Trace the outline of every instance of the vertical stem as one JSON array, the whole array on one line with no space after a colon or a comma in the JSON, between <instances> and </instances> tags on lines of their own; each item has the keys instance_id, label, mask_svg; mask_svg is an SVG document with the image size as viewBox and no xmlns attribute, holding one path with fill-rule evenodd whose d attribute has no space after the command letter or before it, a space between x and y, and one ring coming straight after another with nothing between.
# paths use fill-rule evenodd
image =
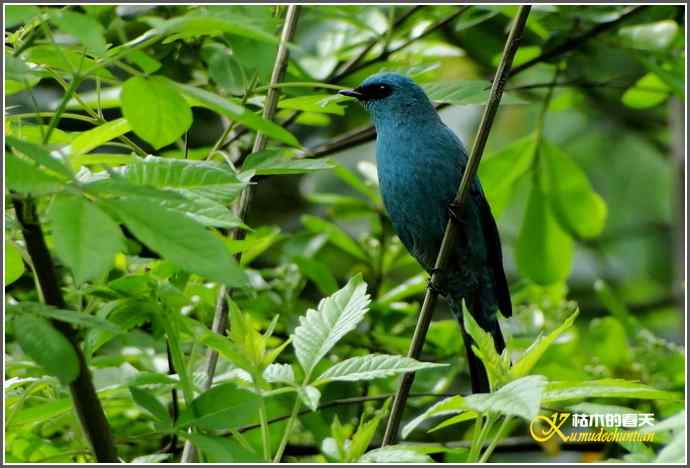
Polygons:
<instances>
[{"instance_id":1,"label":"vertical stem","mask_svg":"<svg viewBox=\"0 0 690 468\"><path fill-rule=\"evenodd\" d=\"M471 183L475 177L482 154L502 96L504 87L508 77L514 56L518 47L531 6L521 6L507 39L502 58L495 75L487 105L484 111L476 139L455 199L453 203L460 215ZM444 270L449 260L457 235L457 226L452 216L446 228L439 252L434 267L434 272L431 277L430 286L436 286L427 288L423 304L408 354L412 358L418 359L430 324L437 298L438 284L438 272ZM403 375L391 410L383 440L382 446L393 444L396 440L402 415L411 387L414 377L414 373L408 373Z\"/></svg>"},{"instance_id":2,"label":"vertical stem","mask_svg":"<svg viewBox=\"0 0 690 468\"><path fill-rule=\"evenodd\" d=\"M115 463L119 462L110 427L92 381L91 374L80 346L75 329L65 322L53 320L53 325L71 342L77 354L80 370L78 377L69 386L73 404L85 434L92 448L98 462L106 462ZM51 256L45 242L34 201L31 197L20 198L15 194L11 194L16 217L20 225L37 279L44 302L49 305L59 308L66 307L55 271Z\"/></svg>"},{"instance_id":3,"label":"vertical stem","mask_svg":"<svg viewBox=\"0 0 690 468\"><path fill-rule=\"evenodd\" d=\"M300 399L298 395L296 395L295 401L289 418L286 425L284 433L276 453L273 460L273 463L279 463L281 460L289 438L292 428L293 423L297 417L300 407L301 403Z\"/></svg>"},{"instance_id":4,"label":"vertical stem","mask_svg":"<svg viewBox=\"0 0 690 468\"><path fill-rule=\"evenodd\" d=\"M479 463L487 463L488 459L492 453L506 428L510 420L510 416L505 416L503 421L501 425L494 436L486 450L484 452L479 460Z\"/></svg>"},{"instance_id":5,"label":"vertical stem","mask_svg":"<svg viewBox=\"0 0 690 468\"><path fill-rule=\"evenodd\" d=\"M270 83L264 106L263 117L268 120L272 120L276 112L280 89L273 86L282 80L287 66L289 49L288 44L295 32L300 9L300 5L290 5L288 8L275 61ZM228 305L225 297L229 292L225 286L221 286L218 295L218 299L212 328L215 333L223 334L227 325ZM241 220L245 220L251 198L251 190L248 186L242 192L236 206L237 214ZM209 350L208 359L207 376L204 386L206 390L211 387L219 354L213 350ZM190 463L194 458L194 448L190 441L186 441L180 463ZM252 153L261 151L265 148L267 141L266 136L259 132L256 136L253 146ZM245 232L236 228L233 232L233 238L237 240L244 238Z\"/></svg>"},{"instance_id":6,"label":"vertical stem","mask_svg":"<svg viewBox=\"0 0 690 468\"><path fill-rule=\"evenodd\" d=\"M271 455L272 451L271 447L269 434L268 430L267 415L265 402L264 398L260 393L260 389L256 385L256 390L260 397L259 402L259 417L262 440L264 460L267 462L271 462Z\"/></svg>"}]
</instances>

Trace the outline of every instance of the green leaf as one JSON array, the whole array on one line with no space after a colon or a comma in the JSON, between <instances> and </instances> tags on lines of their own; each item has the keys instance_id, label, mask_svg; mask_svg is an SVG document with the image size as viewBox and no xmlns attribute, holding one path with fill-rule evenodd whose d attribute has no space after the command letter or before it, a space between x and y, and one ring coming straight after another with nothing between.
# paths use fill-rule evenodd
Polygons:
<instances>
[{"instance_id":1,"label":"green leaf","mask_svg":"<svg viewBox=\"0 0 690 468\"><path fill-rule=\"evenodd\" d=\"M554 214L563 229L583 238L593 238L600 234L605 225L607 214L607 206L603 200L593 189L583 170L566 154L557 146L543 139L540 156L540 180L543 192L550 202Z\"/></svg>"},{"instance_id":2,"label":"green leaf","mask_svg":"<svg viewBox=\"0 0 690 468\"><path fill-rule=\"evenodd\" d=\"M135 403L147 411L159 421L167 428L172 428L173 422L165 406L160 402L156 396L147 390L139 387L130 386L129 389L131 395Z\"/></svg>"},{"instance_id":3,"label":"green leaf","mask_svg":"<svg viewBox=\"0 0 690 468\"><path fill-rule=\"evenodd\" d=\"M130 124L133 132L157 149L172 143L189 129L193 121L192 113L188 103L179 92L177 87L167 78L160 76L146 77L139 76L131 78L124 83L121 94L122 110L124 116Z\"/></svg>"},{"instance_id":4,"label":"green leaf","mask_svg":"<svg viewBox=\"0 0 690 468\"><path fill-rule=\"evenodd\" d=\"M145 35L149 37L157 35L167 36L174 35L173 38L184 37L196 37L204 35L219 35L225 33L235 36L244 37L256 41L272 43L276 43L278 38L254 26L241 18L211 16L209 15L194 14L167 20L152 30L148 31ZM141 41L141 38L135 40Z\"/></svg>"},{"instance_id":5,"label":"green leaf","mask_svg":"<svg viewBox=\"0 0 690 468\"><path fill-rule=\"evenodd\" d=\"M207 108L213 111L226 116L230 119L264 134L269 137L283 142L291 146L300 147L299 141L289 132L282 127L272 121L268 120L244 107L238 101L231 99L226 99L202 89L187 85L176 84L179 88L189 99L192 106L199 106Z\"/></svg>"},{"instance_id":6,"label":"green leaf","mask_svg":"<svg viewBox=\"0 0 690 468\"><path fill-rule=\"evenodd\" d=\"M104 212L93 203L80 196L60 194L53 201L48 214L51 223L56 252L62 261L71 269L78 284L100 277L104 274L113 266L115 255L124 248L124 239L118 225Z\"/></svg>"},{"instance_id":7,"label":"green leaf","mask_svg":"<svg viewBox=\"0 0 690 468\"><path fill-rule=\"evenodd\" d=\"M438 102L456 105L477 105L486 103L490 93L491 83L487 81L477 80L457 80L453 81L440 81L424 83L422 86L431 101ZM508 93L504 93L500 104L522 104L526 102Z\"/></svg>"},{"instance_id":8,"label":"green leaf","mask_svg":"<svg viewBox=\"0 0 690 468\"><path fill-rule=\"evenodd\" d=\"M37 6L31 5L6 5L5 10L5 18L4 25L6 29L9 29L20 24L25 23L37 16L40 15L41 11Z\"/></svg>"},{"instance_id":9,"label":"green leaf","mask_svg":"<svg viewBox=\"0 0 690 468\"><path fill-rule=\"evenodd\" d=\"M301 400L307 407L313 411L317 411L319 402L321 397L321 393L316 387L309 385L310 386L302 387L298 388L298 395Z\"/></svg>"},{"instance_id":10,"label":"green leaf","mask_svg":"<svg viewBox=\"0 0 690 468\"><path fill-rule=\"evenodd\" d=\"M246 454L247 450L241 447L241 445L229 438L220 436L204 435L199 433L185 432L181 436L190 441L202 452L209 463L227 463L232 462L238 459L238 453ZM239 461L245 461L243 458Z\"/></svg>"},{"instance_id":11,"label":"green leaf","mask_svg":"<svg viewBox=\"0 0 690 468\"><path fill-rule=\"evenodd\" d=\"M25 270L23 260L19 249L14 242L6 239L5 242L5 286L8 286L21 277Z\"/></svg>"},{"instance_id":12,"label":"green leaf","mask_svg":"<svg viewBox=\"0 0 690 468\"><path fill-rule=\"evenodd\" d=\"M240 240L230 239L226 240L226 244L230 247L231 252L235 254L241 252L242 256L240 265L249 265L253 260L264 252L276 242L281 239L281 232L279 227L273 226L263 226L248 233L244 239Z\"/></svg>"},{"instance_id":13,"label":"green leaf","mask_svg":"<svg viewBox=\"0 0 690 468\"><path fill-rule=\"evenodd\" d=\"M301 256L296 256L291 259L299 268L303 275L311 280L319 288L320 292L326 295L329 295L335 292L338 288L337 282L327 265L314 259Z\"/></svg>"},{"instance_id":14,"label":"green leaf","mask_svg":"<svg viewBox=\"0 0 690 468\"><path fill-rule=\"evenodd\" d=\"M123 135L131 130L129 122L122 118L110 121L92 129L81 133L78 137L74 139L70 145L62 149L61 152L69 157L82 155L118 137Z\"/></svg>"},{"instance_id":15,"label":"green leaf","mask_svg":"<svg viewBox=\"0 0 690 468\"><path fill-rule=\"evenodd\" d=\"M633 47L640 49L663 50L669 47L672 43L679 29L679 24L670 19L651 23L623 27L619 29L618 34Z\"/></svg>"},{"instance_id":16,"label":"green leaf","mask_svg":"<svg viewBox=\"0 0 690 468\"><path fill-rule=\"evenodd\" d=\"M231 287L243 287L248 283L243 269L239 267L222 241L195 222L183 215L162 207L146 198L136 197L128 197L117 200L107 200L108 204L118 215L139 240L172 262L189 271L223 283Z\"/></svg>"},{"instance_id":17,"label":"green leaf","mask_svg":"<svg viewBox=\"0 0 690 468\"><path fill-rule=\"evenodd\" d=\"M5 153L5 179L8 189L23 193L31 193L37 195L59 191L63 188L63 181L60 179L47 173L39 168L35 163L26 161L12 153Z\"/></svg>"},{"instance_id":18,"label":"green leaf","mask_svg":"<svg viewBox=\"0 0 690 468\"><path fill-rule=\"evenodd\" d=\"M212 54L208 63L208 69L209 77L218 84L219 87L229 94L238 95L244 94L247 84L247 79L243 68L241 64L236 58L224 51L219 51Z\"/></svg>"},{"instance_id":19,"label":"green leaf","mask_svg":"<svg viewBox=\"0 0 690 468\"><path fill-rule=\"evenodd\" d=\"M125 58L125 59L140 68L144 73L149 74L155 73L162 65L161 63L150 55L140 50L129 50Z\"/></svg>"},{"instance_id":20,"label":"green leaf","mask_svg":"<svg viewBox=\"0 0 690 468\"><path fill-rule=\"evenodd\" d=\"M509 372L512 379L516 379L525 376L534 366L547 350L550 345L567 330L573 325L579 311L577 310L572 314L559 326L545 337L540 335L525 351L518 361L514 363Z\"/></svg>"},{"instance_id":21,"label":"green leaf","mask_svg":"<svg viewBox=\"0 0 690 468\"><path fill-rule=\"evenodd\" d=\"M342 289L330 296L320 301L317 310L309 309L305 315L299 318L300 325L296 328L292 337L292 341L297 358L307 375L311 374L316 365L343 336L354 329L363 318L368 309L369 297L366 293L367 284L363 282L361 275L356 275Z\"/></svg>"},{"instance_id":22,"label":"green leaf","mask_svg":"<svg viewBox=\"0 0 690 468\"><path fill-rule=\"evenodd\" d=\"M465 329L472 339L473 343L472 348L484 364L486 368L490 383L492 388L495 388L507 380L509 372L507 358L503 359L496 351L493 337L489 333L479 326L463 301L463 323Z\"/></svg>"},{"instance_id":23,"label":"green leaf","mask_svg":"<svg viewBox=\"0 0 690 468\"><path fill-rule=\"evenodd\" d=\"M192 424L202 429L213 430L220 430L237 429L242 426L254 423L258 417L259 398L256 394L240 388L235 383L224 383L215 386L194 399L190 407L183 410L176 425L181 428Z\"/></svg>"},{"instance_id":24,"label":"green leaf","mask_svg":"<svg viewBox=\"0 0 690 468\"><path fill-rule=\"evenodd\" d=\"M421 273L406 280L385 293L377 299L377 303L388 305L419 294L425 291L428 284L428 275L425 273Z\"/></svg>"},{"instance_id":25,"label":"green leaf","mask_svg":"<svg viewBox=\"0 0 690 468\"><path fill-rule=\"evenodd\" d=\"M336 364L328 369L317 378L314 384L317 385L333 381L361 381L387 377L398 374L417 371L423 369L446 366L446 364L423 362L404 356L371 354L371 355L350 358Z\"/></svg>"},{"instance_id":26,"label":"green leaf","mask_svg":"<svg viewBox=\"0 0 690 468\"><path fill-rule=\"evenodd\" d=\"M67 73L71 75L77 72L83 73L87 70L93 70L90 74L90 76L99 78L110 81L115 80L115 78L105 67L99 67L96 61L75 50L63 47L58 50L58 46L54 45L37 45L27 50L24 55L27 62L33 63L50 67Z\"/></svg>"},{"instance_id":27,"label":"green leaf","mask_svg":"<svg viewBox=\"0 0 690 468\"><path fill-rule=\"evenodd\" d=\"M54 157L40 145L21 140L12 136L6 136L6 143L13 147L13 148L31 159L36 163L53 172L66 178L70 178L72 175L68 167L58 158Z\"/></svg>"},{"instance_id":28,"label":"green leaf","mask_svg":"<svg viewBox=\"0 0 690 468\"><path fill-rule=\"evenodd\" d=\"M467 406L463 397L459 395L455 395L438 402L433 405L405 425L402 430L402 435L403 439L407 438L411 432L419 426L423 422L432 417L455 414L465 411Z\"/></svg>"},{"instance_id":29,"label":"green leaf","mask_svg":"<svg viewBox=\"0 0 690 468\"><path fill-rule=\"evenodd\" d=\"M24 352L43 368L47 374L57 377L60 382L66 385L75 380L80 375L80 366L76 351L68 339L61 333L45 318L31 314L19 314L14 317L14 329L15 337Z\"/></svg>"},{"instance_id":30,"label":"green leaf","mask_svg":"<svg viewBox=\"0 0 690 468\"><path fill-rule=\"evenodd\" d=\"M549 382L546 386L542 400L545 403L550 403L571 400L591 398L624 398L639 399L672 400L681 398L678 394L661 390L636 382L619 379L599 379L601 380L583 381L559 381Z\"/></svg>"},{"instance_id":31,"label":"green leaf","mask_svg":"<svg viewBox=\"0 0 690 468\"><path fill-rule=\"evenodd\" d=\"M361 458L368 448L385 413L380 410L369 421L362 423L352 437L351 442L347 450L346 462L350 462L355 461Z\"/></svg>"},{"instance_id":32,"label":"green leaf","mask_svg":"<svg viewBox=\"0 0 690 468\"><path fill-rule=\"evenodd\" d=\"M224 203L228 203L236 197L247 184L246 177L240 178L226 166L215 162L172 159L149 155L143 159L136 159L128 166L126 174L129 181L135 184L161 188L185 189L177 193L189 196L194 195Z\"/></svg>"},{"instance_id":33,"label":"green leaf","mask_svg":"<svg viewBox=\"0 0 690 468\"><path fill-rule=\"evenodd\" d=\"M114 333L122 333L124 330L108 320L82 312L65 309L59 309L45 304L33 302L22 302L17 304L7 304L7 311L16 314L29 314L49 319L65 322L79 327L94 328L105 330Z\"/></svg>"},{"instance_id":34,"label":"green leaf","mask_svg":"<svg viewBox=\"0 0 690 468\"><path fill-rule=\"evenodd\" d=\"M433 461L428 455L417 452L402 445L391 445L372 450L363 455L358 461L358 463L432 463Z\"/></svg>"},{"instance_id":35,"label":"green leaf","mask_svg":"<svg viewBox=\"0 0 690 468\"><path fill-rule=\"evenodd\" d=\"M245 161L242 167L243 171L253 171L258 175L272 175L299 174L333 168L333 164L329 160L323 159L318 159L296 158L293 152L284 149L272 148L260 152L251 154Z\"/></svg>"},{"instance_id":36,"label":"green leaf","mask_svg":"<svg viewBox=\"0 0 690 468\"><path fill-rule=\"evenodd\" d=\"M666 101L670 94L671 88L659 76L652 72L646 74L637 81L629 88L625 92L622 97L622 101L626 106L637 109L643 109L656 106Z\"/></svg>"},{"instance_id":37,"label":"green leaf","mask_svg":"<svg viewBox=\"0 0 690 468\"><path fill-rule=\"evenodd\" d=\"M606 316L608 317L598 317L594 319L589 323L587 332L584 336L584 341L591 356L595 357L604 365L613 369L624 366L632 361L633 358L630 344L628 340L624 326L619 320L614 317Z\"/></svg>"},{"instance_id":38,"label":"green leaf","mask_svg":"<svg viewBox=\"0 0 690 468\"><path fill-rule=\"evenodd\" d=\"M549 285L565 280L569 274L572 266L573 244L571 237L564 232L553 214L549 201L538 185L534 184L531 190L524 219L521 227L516 246L516 259L519 270L525 277L541 285Z\"/></svg>"},{"instance_id":39,"label":"green leaf","mask_svg":"<svg viewBox=\"0 0 690 468\"><path fill-rule=\"evenodd\" d=\"M479 169L479 175L492 209L498 218L510 201L513 187L516 181L527 172L533 162L537 146L537 133L533 132L498 151L488 155L482 160Z\"/></svg>"},{"instance_id":40,"label":"green leaf","mask_svg":"<svg viewBox=\"0 0 690 468\"><path fill-rule=\"evenodd\" d=\"M493 412L508 416L517 416L530 421L538 415L546 382L545 377L538 375L532 375L510 382L493 393L485 394L473 394L464 398L468 407L480 413Z\"/></svg>"},{"instance_id":41,"label":"green leaf","mask_svg":"<svg viewBox=\"0 0 690 468\"><path fill-rule=\"evenodd\" d=\"M104 27L94 18L74 11L64 10L53 11L48 18L62 31L77 38L86 48L90 52L94 55L101 56L105 54L107 47L104 37Z\"/></svg>"},{"instance_id":42,"label":"green leaf","mask_svg":"<svg viewBox=\"0 0 690 468\"><path fill-rule=\"evenodd\" d=\"M294 385L296 382L294 372L292 366L289 364L282 364L274 363L267 366L263 373L263 378L270 383L282 383L290 385Z\"/></svg>"},{"instance_id":43,"label":"green leaf","mask_svg":"<svg viewBox=\"0 0 690 468\"><path fill-rule=\"evenodd\" d=\"M193 220L206 226L225 228L230 229L238 227L246 229L248 228L237 215L224 204L209 198L205 198L199 195L198 191L194 191L182 189L176 192L183 196L179 199L163 199L159 201L160 205L173 211L181 213Z\"/></svg>"},{"instance_id":44,"label":"green leaf","mask_svg":"<svg viewBox=\"0 0 690 468\"><path fill-rule=\"evenodd\" d=\"M24 408L11 420L10 427L36 423L50 420L68 412L73 408L73 406L71 398L64 398L36 405L28 408Z\"/></svg>"},{"instance_id":45,"label":"green leaf","mask_svg":"<svg viewBox=\"0 0 690 468\"><path fill-rule=\"evenodd\" d=\"M310 215L302 215L301 220L302 224L310 231L317 234L326 234L330 242L351 255L361 260L368 261L368 257L356 241L351 238L347 233L335 224L318 217Z\"/></svg>"},{"instance_id":46,"label":"green leaf","mask_svg":"<svg viewBox=\"0 0 690 468\"><path fill-rule=\"evenodd\" d=\"M316 94L314 95L308 95L291 98L281 99L278 104L278 108L283 109L297 110L316 113L323 113L339 115L345 115L345 108L339 104L350 99L346 97L336 94Z\"/></svg>"}]
</instances>

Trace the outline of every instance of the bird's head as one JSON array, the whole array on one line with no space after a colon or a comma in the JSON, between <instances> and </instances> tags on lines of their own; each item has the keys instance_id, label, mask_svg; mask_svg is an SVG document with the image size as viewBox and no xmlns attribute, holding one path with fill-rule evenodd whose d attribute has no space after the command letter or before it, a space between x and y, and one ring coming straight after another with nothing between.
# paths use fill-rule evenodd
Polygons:
<instances>
[{"instance_id":1,"label":"bird's head","mask_svg":"<svg viewBox=\"0 0 690 468\"><path fill-rule=\"evenodd\" d=\"M339 91L339 94L355 98L360 101L371 114L377 126L383 123L390 122L418 121L424 118L437 118L437 114L432 104L422 88L410 78L397 73L385 72L370 76L359 86L351 90Z\"/></svg>"}]
</instances>

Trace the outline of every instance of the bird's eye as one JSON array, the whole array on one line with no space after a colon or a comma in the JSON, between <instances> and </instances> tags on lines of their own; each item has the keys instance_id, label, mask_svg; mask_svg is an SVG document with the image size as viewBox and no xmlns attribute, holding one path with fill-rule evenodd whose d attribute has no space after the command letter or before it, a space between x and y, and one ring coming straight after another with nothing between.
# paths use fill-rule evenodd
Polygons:
<instances>
[{"instance_id":1,"label":"bird's eye","mask_svg":"<svg viewBox=\"0 0 690 468\"><path fill-rule=\"evenodd\" d=\"M366 100L372 101L382 99L389 96L394 92L391 86L387 84L372 84L361 88L366 96Z\"/></svg>"}]
</instances>

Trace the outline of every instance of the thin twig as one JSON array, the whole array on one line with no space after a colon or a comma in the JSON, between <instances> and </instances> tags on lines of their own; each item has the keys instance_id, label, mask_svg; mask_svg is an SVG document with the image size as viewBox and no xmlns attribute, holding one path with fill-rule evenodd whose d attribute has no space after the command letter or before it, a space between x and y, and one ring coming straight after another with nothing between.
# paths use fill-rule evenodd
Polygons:
<instances>
[{"instance_id":1,"label":"thin twig","mask_svg":"<svg viewBox=\"0 0 690 468\"><path fill-rule=\"evenodd\" d=\"M495 76L487 105L484 112L476 139L453 204L461 212L471 184L474 180L483 151L493 122L498 109L514 56L518 47L531 6L521 6L511 30L504 49L503 55ZM439 271L444 271L450 258L458 233L458 227L454 219L450 216L434 267L434 272L429 283L408 354L409 357L418 358L424 343L437 298ZM383 441L382 446L394 443L397 438L398 430L403 411L414 377L414 373L403 374L391 411Z\"/></svg>"},{"instance_id":2,"label":"thin twig","mask_svg":"<svg viewBox=\"0 0 690 468\"><path fill-rule=\"evenodd\" d=\"M396 394L390 393L385 394L369 396L353 397L338 399L322 402L318 407L319 411L324 409L339 406L362 404L368 402L385 400L394 396ZM410 398L432 397L435 398L447 398L455 395L453 394L423 393L409 394ZM261 426L258 423L240 427L237 431L241 433L258 428ZM270 425L290 418L290 414L287 414L271 419L267 423ZM314 412L310 409L306 409L299 412L297 416L301 416Z\"/></svg>"},{"instance_id":3,"label":"thin twig","mask_svg":"<svg viewBox=\"0 0 690 468\"><path fill-rule=\"evenodd\" d=\"M300 9L299 5L290 5L288 8L270 82L271 86L268 91L265 101L263 116L266 120L273 120L276 112L280 89L274 85L282 80L287 67L289 50L288 45L293 36L295 31ZM224 334L227 326L228 306L226 297L229 292L227 286L221 286L218 295L212 328L215 333ZM218 358L218 354L215 350L209 349L204 390L209 389L212 385ZM237 203L237 213L240 220L244 220L248 211L251 195L251 188L247 187L243 190ZM189 463L195 458L194 447L188 440L184 446L181 463ZM252 152L255 153L263 150L267 142L267 137L259 131L255 138ZM233 231L233 238L240 241L245 235L244 230L238 228Z\"/></svg>"},{"instance_id":4,"label":"thin twig","mask_svg":"<svg viewBox=\"0 0 690 468\"><path fill-rule=\"evenodd\" d=\"M598 24L586 32L552 48L544 52L538 56L517 66L510 72L509 77L513 77L536 64L546 62L567 52L577 49L586 42L603 33L618 26L630 18L644 11L648 7L643 5L636 7L613 21Z\"/></svg>"}]
</instances>

